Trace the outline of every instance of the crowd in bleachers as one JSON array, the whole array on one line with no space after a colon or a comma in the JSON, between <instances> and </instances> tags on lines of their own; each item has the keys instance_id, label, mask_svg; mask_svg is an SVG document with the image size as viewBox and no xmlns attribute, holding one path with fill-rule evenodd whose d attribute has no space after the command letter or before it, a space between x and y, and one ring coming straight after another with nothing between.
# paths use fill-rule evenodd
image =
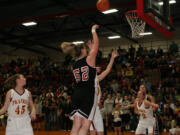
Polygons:
<instances>
[{"instance_id":1,"label":"crowd in bleachers","mask_svg":"<svg viewBox=\"0 0 180 135\"><path fill-rule=\"evenodd\" d=\"M118 48L119 57L116 59L111 73L100 83L102 92L101 101L99 105L108 131L113 129L113 114L116 104L120 112L122 127L122 131L135 131L138 121L138 116L134 114L133 109L124 109L124 106L133 103L136 98L139 87L142 83L147 89L147 93L155 97L155 101L159 106L158 110L155 112L158 120L160 131L166 131L180 125L180 65L178 57L178 45L173 42L170 46L168 51L166 52L159 47L156 51L152 48L149 50L141 46L136 50L132 45L129 50ZM6 91L3 87L3 83L6 78L16 73L21 73L25 75L27 79L27 89L32 92L37 115L37 119L33 123L35 130L42 130L42 122L43 120L45 130L70 130L73 122L68 118L71 111L71 96L73 92L73 78L70 64L73 60L70 56L66 56L65 61L62 63L53 62L50 58L24 59L17 59L5 64L0 64L0 97L1 101L0 104L2 107ZM97 58L97 66L101 66L101 70L104 70L109 61L111 54L111 52L107 58L102 57L102 52L99 52ZM6 116L0 116L1 124L5 126L6 120ZM156 73L152 76L150 73Z\"/></svg>"}]
</instances>

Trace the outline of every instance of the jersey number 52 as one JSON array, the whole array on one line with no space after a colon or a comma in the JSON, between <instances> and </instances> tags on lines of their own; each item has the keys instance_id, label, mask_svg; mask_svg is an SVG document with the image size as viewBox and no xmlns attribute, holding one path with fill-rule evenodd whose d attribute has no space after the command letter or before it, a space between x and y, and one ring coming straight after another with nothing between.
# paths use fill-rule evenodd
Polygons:
<instances>
[{"instance_id":1,"label":"jersey number 52","mask_svg":"<svg viewBox=\"0 0 180 135\"><path fill-rule=\"evenodd\" d=\"M80 82L81 80L84 81L88 81L89 77L89 70L88 66L83 66L85 67L78 68L73 70L73 73L76 80L76 82Z\"/></svg>"}]
</instances>

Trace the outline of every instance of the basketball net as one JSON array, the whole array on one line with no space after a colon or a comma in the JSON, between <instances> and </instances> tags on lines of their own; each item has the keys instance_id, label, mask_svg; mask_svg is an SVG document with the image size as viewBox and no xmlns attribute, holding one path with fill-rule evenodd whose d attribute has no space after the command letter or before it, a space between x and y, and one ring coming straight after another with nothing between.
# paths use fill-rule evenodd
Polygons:
<instances>
[{"instance_id":1,"label":"basketball net","mask_svg":"<svg viewBox=\"0 0 180 135\"><path fill-rule=\"evenodd\" d=\"M142 35L140 35L140 33L144 33L145 29L145 27L146 23L142 20L140 20L142 19L138 17L137 12L136 10L132 10L134 11L129 11L125 13L126 18L131 28L132 34L132 38L140 38L144 36Z\"/></svg>"}]
</instances>

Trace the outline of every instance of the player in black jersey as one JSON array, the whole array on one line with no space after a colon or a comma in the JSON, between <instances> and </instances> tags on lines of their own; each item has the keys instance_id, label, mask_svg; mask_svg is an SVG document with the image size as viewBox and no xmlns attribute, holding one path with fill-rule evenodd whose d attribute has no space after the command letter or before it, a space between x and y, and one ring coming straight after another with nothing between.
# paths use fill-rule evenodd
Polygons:
<instances>
[{"instance_id":1,"label":"player in black jersey","mask_svg":"<svg viewBox=\"0 0 180 135\"><path fill-rule=\"evenodd\" d=\"M89 128L94 116L95 111L97 104L97 98L96 94L97 88L97 81L96 66L96 62L95 64L97 54L99 47L99 41L98 36L96 32L96 30L99 26L95 24L92 28L92 33L93 39L94 40L89 43L92 44L92 48L89 53L88 55L87 52L85 45L73 45L75 44L65 42L61 44L62 51L67 54L74 54L77 59L74 63L72 67L75 80L75 89L73 93L72 100L72 109L71 118L73 121L73 126L71 131L71 135L86 135L88 132Z\"/></svg>"}]
</instances>

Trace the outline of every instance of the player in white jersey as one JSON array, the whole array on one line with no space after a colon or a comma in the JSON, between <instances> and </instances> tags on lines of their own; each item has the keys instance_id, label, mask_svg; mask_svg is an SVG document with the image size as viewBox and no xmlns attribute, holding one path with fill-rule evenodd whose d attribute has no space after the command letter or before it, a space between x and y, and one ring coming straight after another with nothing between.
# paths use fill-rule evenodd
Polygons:
<instances>
[{"instance_id":1,"label":"player in white jersey","mask_svg":"<svg viewBox=\"0 0 180 135\"><path fill-rule=\"evenodd\" d=\"M92 135L96 135L96 131L98 135L103 135L104 133L103 120L102 116L100 112L99 106L97 104L96 110L94 116L94 118L90 127L90 134ZM99 93L97 93L98 95L98 104L100 102L101 92L100 87L98 84L98 89Z\"/></svg>"},{"instance_id":2,"label":"player in white jersey","mask_svg":"<svg viewBox=\"0 0 180 135\"><path fill-rule=\"evenodd\" d=\"M97 132L97 135L104 135L104 131L103 120L102 116L100 112L99 106L97 106L96 109L95 115L92 123L90 127L90 134L92 135L96 135ZM118 55L117 51L113 51L112 54L111 59L106 69L99 75L98 76L98 81L100 81L104 79L111 71L114 61L114 60ZM98 85L98 104L99 104L101 96L101 89L99 83ZM90 49L90 46L89 47ZM98 70L97 71L98 73Z\"/></svg>"},{"instance_id":3,"label":"player in white jersey","mask_svg":"<svg viewBox=\"0 0 180 135\"><path fill-rule=\"evenodd\" d=\"M140 88L139 86L140 91L142 91L143 92L145 96L145 100L147 100L153 103L155 103L155 99L151 94L147 94L147 91L145 86L144 85L140 85ZM154 127L154 131L158 131L159 130L158 127L158 120L157 116L158 118L157 114L154 114L155 120ZM153 108L154 113L156 109L157 108Z\"/></svg>"},{"instance_id":4,"label":"player in white jersey","mask_svg":"<svg viewBox=\"0 0 180 135\"><path fill-rule=\"evenodd\" d=\"M138 94L138 100L136 101L135 108L135 112L140 115L140 117L137 129L136 130L136 135L146 134L144 133L146 133L146 129L148 129L148 133L149 135L153 135L153 131L155 120L154 116L153 115L153 108L158 108L158 104L155 104L146 100L145 101L145 96L143 92L141 91L139 91Z\"/></svg>"},{"instance_id":5,"label":"player in white jersey","mask_svg":"<svg viewBox=\"0 0 180 135\"><path fill-rule=\"evenodd\" d=\"M8 111L8 115L6 131L6 135L33 135L33 130L31 124L31 118L33 121L36 117L35 108L33 104L32 97L31 93L26 89L24 89L25 84L26 86L26 81L25 77L21 74L17 74L8 78L5 82L5 89L11 89L7 92L5 101L4 105L0 111L0 115L4 114L7 110ZM31 112L29 115L29 109L28 111L29 106L31 108Z\"/></svg>"},{"instance_id":6,"label":"player in white jersey","mask_svg":"<svg viewBox=\"0 0 180 135\"><path fill-rule=\"evenodd\" d=\"M135 103L124 107L127 109L128 108L135 108L135 113L139 115L140 115L140 117L137 129L136 130L136 135L146 134L144 133L146 133L146 129L148 129L148 133L149 135L153 135L153 130L155 123L155 119L153 115L153 110L157 109L158 108L158 104L156 104L152 102L150 102L146 100L146 96L144 92L141 89L138 93L138 97L135 102Z\"/></svg>"}]
</instances>

